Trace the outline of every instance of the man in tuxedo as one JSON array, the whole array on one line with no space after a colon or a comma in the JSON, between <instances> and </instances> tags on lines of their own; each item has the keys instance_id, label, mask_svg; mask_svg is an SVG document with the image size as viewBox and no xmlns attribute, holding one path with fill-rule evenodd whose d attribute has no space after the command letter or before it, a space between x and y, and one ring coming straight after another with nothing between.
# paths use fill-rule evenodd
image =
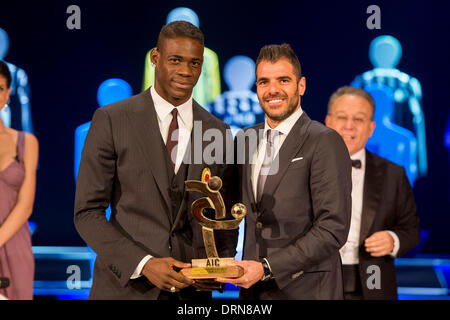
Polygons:
<instances>
[{"instance_id":1,"label":"man in tuxedo","mask_svg":"<svg viewBox=\"0 0 450 320\"><path fill-rule=\"evenodd\" d=\"M266 116L265 122L244 130L236 135L236 144L239 152L241 143L246 151L240 151L246 156L240 169L242 202L247 206L243 260L234 262L244 268L244 275L237 279L218 279L241 286L240 299L343 299L341 264L339 250L346 241L350 223L351 203L351 162L343 140L336 132L309 118L300 105L306 86L306 80L302 76L299 60L288 44L266 46L261 49L256 65L256 82L258 98Z\"/></svg>"},{"instance_id":2,"label":"man in tuxedo","mask_svg":"<svg viewBox=\"0 0 450 320\"><path fill-rule=\"evenodd\" d=\"M211 292L197 292L196 289L209 289L210 285L195 282L185 277L179 272L179 268L190 267L190 259L205 257L200 225L194 222L190 210L192 202L203 195L185 192L184 180L200 180L204 169L209 168L212 175L220 176L224 181L222 191L226 200L230 194L227 182L231 181L232 167L225 164L226 151L218 162L203 158L203 154L206 144L202 138L205 131L212 129L221 132L224 146L230 132L226 124L215 118L192 99L192 91L199 77L202 67L204 43L203 34L198 28L187 22L176 21L161 28L156 49L152 50L151 59L156 68L155 85L140 94L99 109L95 112L82 155L75 198L74 221L79 234L97 254L90 299L202 299ZM234 257L237 238L237 232L218 233L218 250L222 257ZM105 217L105 211L111 204L110 222Z\"/></svg>"},{"instance_id":3,"label":"man in tuxedo","mask_svg":"<svg viewBox=\"0 0 450 320\"><path fill-rule=\"evenodd\" d=\"M419 243L420 237L419 224L413 192L407 178L404 168L374 154L365 149L367 141L375 129L374 114L375 104L370 94L359 88L345 86L337 90L330 98L328 106L328 114L325 120L327 126L334 129L342 136L351 156L353 166L352 171L352 215L349 235L346 243L340 251L343 263L345 299L397 299L397 289L394 262L394 258L405 254Z\"/></svg>"}]
</instances>

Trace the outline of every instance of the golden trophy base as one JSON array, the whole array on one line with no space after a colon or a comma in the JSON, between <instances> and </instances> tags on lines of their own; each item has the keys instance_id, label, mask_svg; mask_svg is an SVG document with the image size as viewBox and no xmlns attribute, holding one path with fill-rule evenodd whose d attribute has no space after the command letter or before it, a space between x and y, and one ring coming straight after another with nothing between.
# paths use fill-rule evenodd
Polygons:
<instances>
[{"instance_id":1,"label":"golden trophy base","mask_svg":"<svg viewBox=\"0 0 450 320\"><path fill-rule=\"evenodd\" d=\"M234 261L234 258L210 258L206 259L192 259L192 268L185 268L180 271L186 277L192 279L205 279L226 278L237 278L241 277L244 273L244 269L240 266L234 265L228 265L229 261Z\"/></svg>"}]
</instances>

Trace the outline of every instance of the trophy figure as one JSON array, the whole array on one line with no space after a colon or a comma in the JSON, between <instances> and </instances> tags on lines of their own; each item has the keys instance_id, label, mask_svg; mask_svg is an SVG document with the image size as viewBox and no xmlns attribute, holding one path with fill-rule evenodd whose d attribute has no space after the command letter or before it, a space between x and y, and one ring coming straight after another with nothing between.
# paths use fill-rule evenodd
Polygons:
<instances>
[{"instance_id":1,"label":"trophy figure","mask_svg":"<svg viewBox=\"0 0 450 320\"><path fill-rule=\"evenodd\" d=\"M193 279L214 279L219 277L234 278L242 276L244 272L242 267L235 265L228 265L229 262L235 260L232 257L220 258L217 251L214 236L214 230L230 230L237 229L240 223L245 216L247 212L245 205L238 203L234 205L231 210L231 214L234 220L224 220L226 217L226 211L223 199L219 191L222 186L222 180L216 176L210 177L208 173L202 175L202 181L194 180L189 180L185 181L186 191L195 191L203 193L207 196L196 200L192 203L191 212L193 216L202 227L202 231L207 259L192 259L192 268L185 268L180 271L187 277ZM215 220L207 218L202 211L207 208L213 208L215 211Z\"/></svg>"}]
</instances>

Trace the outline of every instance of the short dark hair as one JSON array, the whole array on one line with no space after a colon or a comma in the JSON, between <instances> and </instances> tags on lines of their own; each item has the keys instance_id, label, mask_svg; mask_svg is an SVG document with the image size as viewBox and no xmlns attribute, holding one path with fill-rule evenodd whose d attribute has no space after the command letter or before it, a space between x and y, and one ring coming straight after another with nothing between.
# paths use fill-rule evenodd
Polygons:
<instances>
[{"instance_id":1,"label":"short dark hair","mask_svg":"<svg viewBox=\"0 0 450 320\"><path fill-rule=\"evenodd\" d=\"M8 67L6 63L0 60L0 76L2 76L6 78L7 89L8 88L10 88L11 84L11 74Z\"/></svg>"},{"instance_id":2,"label":"short dark hair","mask_svg":"<svg viewBox=\"0 0 450 320\"><path fill-rule=\"evenodd\" d=\"M188 22L184 21L175 21L163 26L159 34L157 42L157 48L159 48L161 44L162 39L173 39L179 37L183 37L193 39L197 41L202 45L204 45L204 36L201 30L192 24Z\"/></svg>"},{"instance_id":3,"label":"short dark hair","mask_svg":"<svg viewBox=\"0 0 450 320\"><path fill-rule=\"evenodd\" d=\"M289 44L285 43L279 45L273 44L262 47L256 62L256 67L255 72L258 66L261 61L270 61L272 64L283 58L289 61L293 67L295 73L299 80L302 76L301 67L299 60L297 56Z\"/></svg>"},{"instance_id":4,"label":"short dark hair","mask_svg":"<svg viewBox=\"0 0 450 320\"><path fill-rule=\"evenodd\" d=\"M331 96L328 103L328 114L331 114L331 110L332 106L338 98L346 94L352 95L359 96L363 98L369 103L372 108L372 111L371 120L373 120L375 111L375 103L371 95L366 91L362 89L357 87L347 86L343 86L336 90Z\"/></svg>"}]
</instances>

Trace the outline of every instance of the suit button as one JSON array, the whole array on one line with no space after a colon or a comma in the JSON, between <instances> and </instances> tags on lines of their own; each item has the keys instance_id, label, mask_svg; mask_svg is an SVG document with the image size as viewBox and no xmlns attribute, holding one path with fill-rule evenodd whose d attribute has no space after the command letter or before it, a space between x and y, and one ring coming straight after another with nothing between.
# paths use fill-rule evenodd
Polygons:
<instances>
[{"instance_id":1,"label":"suit button","mask_svg":"<svg viewBox=\"0 0 450 320\"><path fill-rule=\"evenodd\" d=\"M263 226L262 222L257 222L256 224L256 228L259 229L261 229Z\"/></svg>"}]
</instances>

